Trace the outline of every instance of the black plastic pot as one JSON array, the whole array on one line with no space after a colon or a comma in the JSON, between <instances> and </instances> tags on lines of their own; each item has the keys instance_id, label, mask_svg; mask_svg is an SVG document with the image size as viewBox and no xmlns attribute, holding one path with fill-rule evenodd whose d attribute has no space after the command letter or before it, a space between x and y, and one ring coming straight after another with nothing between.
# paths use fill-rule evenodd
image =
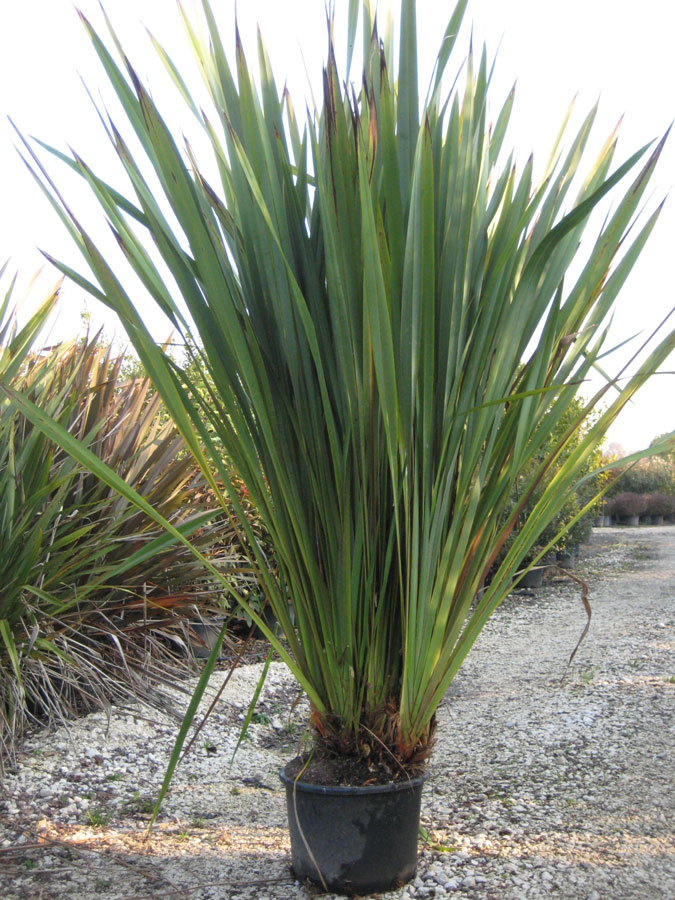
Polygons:
<instances>
[{"instance_id":1,"label":"black plastic pot","mask_svg":"<svg viewBox=\"0 0 675 900\"><path fill-rule=\"evenodd\" d=\"M523 575L518 584L518 587L525 588L537 588L542 586L543 582L543 577L544 571L543 567L538 567L530 570Z\"/></svg>"},{"instance_id":2,"label":"black plastic pot","mask_svg":"<svg viewBox=\"0 0 675 900\"><path fill-rule=\"evenodd\" d=\"M625 515L621 517L621 524L634 527L639 525L640 519L639 515Z\"/></svg>"},{"instance_id":3,"label":"black plastic pot","mask_svg":"<svg viewBox=\"0 0 675 900\"><path fill-rule=\"evenodd\" d=\"M294 781L281 769L280 778L285 783L292 858L292 867L296 878L334 892L350 895L380 892L401 887L416 875L421 793L426 776L400 783L359 787L323 786Z\"/></svg>"}]
</instances>

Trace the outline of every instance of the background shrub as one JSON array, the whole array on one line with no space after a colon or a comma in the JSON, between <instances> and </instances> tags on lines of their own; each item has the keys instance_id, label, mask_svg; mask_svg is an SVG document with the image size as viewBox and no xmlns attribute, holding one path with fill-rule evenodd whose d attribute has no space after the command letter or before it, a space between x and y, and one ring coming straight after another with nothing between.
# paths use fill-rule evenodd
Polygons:
<instances>
[{"instance_id":1,"label":"background shrub","mask_svg":"<svg viewBox=\"0 0 675 900\"><path fill-rule=\"evenodd\" d=\"M133 695L166 707L162 683L173 682L189 663L190 621L230 610L221 585L216 588L198 560L159 529L154 522L81 467L5 401L0 401L0 742L0 756L13 753L14 741L29 720L57 720L91 709L111 699ZM248 592L257 590L235 520L214 503L203 477L146 377L127 375L135 366L93 337L37 351L29 349L57 297L55 291L29 329L19 332L9 307L11 284L0 310L0 377L78 438L132 486Z\"/></svg>"},{"instance_id":2,"label":"background shrub","mask_svg":"<svg viewBox=\"0 0 675 900\"><path fill-rule=\"evenodd\" d=\"M617 515L672 515L675 510L675 453L663 453L662 454L641 460L617 471L612 485L608 492L607 512ZM635 509L635 512L621 512L625 508ZM634 498L639 494L644 498L639 501Z\"/></svg>"},{"instance_id":3,"label":"background shrub","mask_svg":"<svg viewBox=\"0 0 675 900\"><path fill-rule=\"evenodd\" d=\"M563 537L557 537L560 531L568 527L570 522L581 512L601 488L608 474L601 473L589 479L569 494L566 501L555 518L542 533L527 562L534 558L548 545L553 543L552 549L562 551L569 547L587 540L590 534L592 518L597 514L597 505L590 507ZM563 436L578 417L582 408L582 401L577 398L571 404L542 447L519 478L512 496L511 511L520 503L522 487L530 482L541 463L561 442ZM559 455L555 463L548 471L528 500L520 515L521 527L546 491L551 490L551 484L560 468L593 426L594 421L592 417L580 426ZM599 448L586 462L584 472L589 473L600 465L603 456ZM516 530L503 549L497 562L504 557L517 533Z\"/></svg>"},{"instance_id":4,"label":"background shrub","mask_svg":"<svg viewBox=\"0 0 675 900\"><path fill-rule=\"evenodd\" d=\"M647 507L646 495L631 491L623 491L613 496L608 503L610 514L624 518L624 517L637 516L645 514Z\"/></svg>"},{"instance_id":5,"label":"background shrub","mask_svg":"<svg viewBox=\"0 0 675 900\"><path fill-rule=\"evenodd\" d=\"M663 516L672 515L675 511L675 495L660 491L645 495L646 501L646 514L654 516Z\"/></svg>"}]
</instances>

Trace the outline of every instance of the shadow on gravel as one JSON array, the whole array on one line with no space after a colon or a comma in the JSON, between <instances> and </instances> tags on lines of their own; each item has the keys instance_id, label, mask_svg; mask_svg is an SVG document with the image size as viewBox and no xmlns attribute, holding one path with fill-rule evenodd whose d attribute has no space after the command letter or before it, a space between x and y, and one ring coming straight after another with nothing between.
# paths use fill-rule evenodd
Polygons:
<instances>
[{"instance_id":1,"label":"shadow on gravel","mask_svg":"<svg viewBox=\"0 0 675 900\"><path fill-rule=\"evenodd\" d=\"M52 825L43 819L37 828L37 840L0 851L0 882L11 885L9 894L3 889L3 900L49 900L57 894L63 897L111 900L201 900L232 897L242 892L281 900L288 897L294 880L290 872L286 829L233 827L207 829L188 824L160 824L147 837L145 830Z\"/></svg>"}]
</instances>

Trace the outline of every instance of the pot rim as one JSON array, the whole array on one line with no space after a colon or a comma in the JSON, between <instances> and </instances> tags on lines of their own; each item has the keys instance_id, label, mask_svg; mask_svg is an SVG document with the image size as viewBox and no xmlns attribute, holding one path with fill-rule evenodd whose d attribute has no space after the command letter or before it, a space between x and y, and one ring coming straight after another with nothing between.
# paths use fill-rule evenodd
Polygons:
<instances>
[{"instance_id":1,"label":"pot rim","mask_svg":"<svg viewBox=\"0 0 675 900\"><path fill-rule=\"evenodd\" d=\"M295 786L304 793L311 793L327 795L368 795L399 792L405 790L413 790L422 785L429 778L429 773L425 772L420 776L400 782L389 782L384 784L362 785L324 785L314 784L297 780L286 775L284 766L279 771L280 780L287 786Z\"/></svg>"}]
</instances>

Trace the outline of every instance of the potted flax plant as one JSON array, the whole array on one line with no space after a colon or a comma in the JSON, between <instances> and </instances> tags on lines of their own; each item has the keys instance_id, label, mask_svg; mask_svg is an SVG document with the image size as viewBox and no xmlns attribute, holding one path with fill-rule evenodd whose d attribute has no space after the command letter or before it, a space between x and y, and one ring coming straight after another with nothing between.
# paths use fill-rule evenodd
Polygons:
<instances>
[{"instance_id":1,"label":"potted flax plant","mask_svg":"<svg viewBox=\"0 0 675 900\"><path fill-rule=\"evenodd\" d=\"M532 159L518 170L504 148L513 92L491 122L486 101L491 72L485 54L468 58L449 89L453 45L469 0L457 2L442 41L425 101L419 100L415 2L402 0L397 70L392 36L380 32L370 4L349 0L347 63L339 69L330 24L322 103L300 123L289 94L275 81L261 40L257 86L238 37L232 63L207 0L200 21L183 17L213 104L204 112L163 47L158 48L185 108L203 129L213 154L208 167L172 132L112 32L107 43L83 21L126 115L125 127L101 116L127 179L125 188L111 185L78 156L50 151L88 182L133 273L194 353L193 364L181 368L155 342L110 253L103 253L56 186L32 143L25 142L27 160L81 249L90 275L54 261L65 274L117 313L167 408L225 507L238 505L236 492L227 488L233 463L271 539L275 556L273 571L248 535L265 593L284 637L279 639L253 609L247 610L293 672L309 699L315 745L312 753L285 768L295 872L327 889L361 893L399 885L414 876L420 788L434 740L437 707L485 623L527 567L535 564L562 534L530 554L579 481L608 427L675 345L673 331L653 343L630 374L581 402L556 444L541 453L605 348L607 317L658 216L658 209L637 226L634 219L664 142L615 163L615 133L582 175L579 170L595 109L565 145L555 144L543 176L535 180ZM595 236L580 242L590 215L609 194L614 207ZM214 648L178 739L181 744L216 656ZM351 73L359 20L363 37L362 71ZM315 802L333 803L326 839ZM521 512L551 471L550 484L521 522ZM380 868L375 858L384 841L392 866ZM606 408L578 435L602 398ZM67 446L86 463L96 466L74 443ZM116 485L115 475L99 466L96 473ZM385 812L370 809L375 797L383 801Z\"/></svg>"}]
</instances>

